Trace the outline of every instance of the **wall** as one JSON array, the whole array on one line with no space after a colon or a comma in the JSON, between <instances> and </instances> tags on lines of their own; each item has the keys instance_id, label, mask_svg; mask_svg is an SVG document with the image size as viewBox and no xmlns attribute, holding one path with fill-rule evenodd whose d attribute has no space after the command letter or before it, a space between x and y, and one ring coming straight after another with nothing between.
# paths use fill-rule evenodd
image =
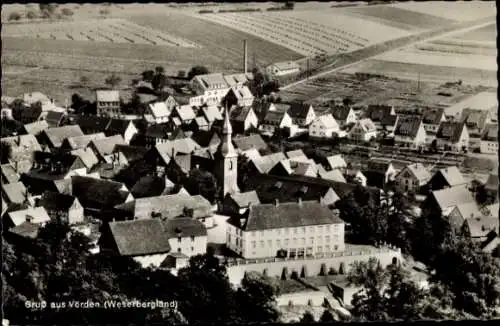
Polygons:
<instances>
[{"instance_id":1,"label":"wall","mask_svg":"<svg viewBox=\"0 0 500 326\"><path fill-rule=\"evenodd\" d=\"M392 263L394 256L401 262L402 258L400 250L381 249L377 254L374 249L371 253L366 253L348 256L347 255L341 256L342 253L335 257L327 258L306 259L288 260L279 260L274 262L271 258L269 262L241 264L241 265L228 266L227 269L230 282L234 284L239 284L244 276L245 272L255 271L261 273L267 268L267 275L271 277L276 276L280 277L284 267L286 266L290 275L294 269L300 274L303 266L307 266L307 271L309 275L319 275L323 262L326 266L327 270L332 267L338 270L341 263L344 263L345 273L350 268L350 264L356 261L367 261L372 257L378 258L384 267Z\"/></svg>"},{"instance_id":2,"label":"wall","mask_svg":"<svg viewBox=\"0 0 500 326\"><path fill-rule=\"evenodd\" d=\"M498 142L482 141L481 140L480 148L480 152L482 153L493 154L497 154L498 150Z\"/></svg>"},{"instance_id":3,"label":"wall","mask_svg":"<svg viewBox=\"0 0 500 326\"><path fill-rule=\"evenodd\" d=\"M329 294L319 291L305 291L307 292L302 292L285 294L281 295L276 298L277 304L279 306L288 306L291 301L293 305L300 305L305 306L310 304L312 306L322 306L325 300L329 295Z\"/></svg>"},{"instance_id":4,"label":"wall","mask_svg":"<svg viewBox=\"0 0 500 326\"><path fill-rule=\"evenodd\" d=\"M134 260L141 264L142 267L147 267L151 265L157 267L164 261L168 254L164 253L165 254L158 254L141 256L137 256L133 257Z\"/></svg>"},{"instance_id":5,"label":"wall","mask_svg":"<svg viewBox=\"0 0 500 326\"><path fill-rule=\"evenodd\" d=\"M180 248L182 253L188 256L192 256L206 253L207 245L207 236L199 236L194 238L194 241L192 241L191 237L182 237L180 244L177 238L170 238L169 243L171 248L171 252L179 252L178 249Z\"/></svg>"}]
</instances>

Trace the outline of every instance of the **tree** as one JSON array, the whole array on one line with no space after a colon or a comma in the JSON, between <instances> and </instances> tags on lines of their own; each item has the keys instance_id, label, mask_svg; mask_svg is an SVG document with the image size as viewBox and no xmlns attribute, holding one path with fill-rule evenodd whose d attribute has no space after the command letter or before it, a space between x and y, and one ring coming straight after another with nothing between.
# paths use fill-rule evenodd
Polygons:
<instances>
[{"instance_id":1,"label":"tree","mask_svg":"<svg viewBox=\"0 0 500 326\"><path fill-rule=\"evenodd\" d=\"M284 6L285 8L289 10L293 10L294 8L294 2L288 1L287 1Z\"/></svg>"},{"instance_id":2,"label":"tree","mask_svg":"<svg viewBox=\"0 0 500 326\"><path fill-rule=\"evenodd\" d=\"M165 74L165 70L162 66L159 66L155 67L155 73L159 75L163 75Z\"/></svg>"},{"instance_id":3,"label":"tree","mask_svg":"<svg viewBox=\"0 0 500 326\"><path fill-rule=\"evenodd\" d=\"M241 307L246 307L241 312L243 320L250 322L264 323L265 322L277 322L279 317L279 312L277 308L276 298L279 288L276 283L272 281L272 279L254 272L251 272L242 280L241 287L238 291L238 302Z\"/></svg>"},{"instance_id":4,"label":"tree","mask_svg":"<svg viewBox=\"0 0 500 326\"><path fill-rule=\"evenodd\" d=\"M143 81L147 82L151 82L152 81L155 74L156 73L152 70L148 70L141 73L141 74Z\"/></svg>"},{"instance_id":5,"label":"tree","mask_svg":"<svg viewBox=\"0 0 500 326\"><path fill-rule=\"evenodd\" d=\"M79 80L81 85L84 87L88 87L89 79L87 76L83 75L82 75Z\"/></svg>"},{"instance_id":6,"label":"tree","mask_svg":"<svg viewBox=\"0 0 500 326\"><path fill-rule=\"evenodd\" d=\"M306 311L300 320L299 323L307 323L305 324L311 323L315 323L316 321L314 317L310 311Z\"/></svg>"},{"instance_id":7,"label":"tree","mask_svg":"<svg viewBox=\"0 0 500 326\"><path fill-rule=\"evenodd\" d=\"M89 101L86 100L82 98L79 94L76 93L72 95L71 100L71 108L78 114L93 114L92 109Z\"/></svg>"},{"instance_id":8,"label":"tree","mask_svg":"<svg viewBox=\"0 0 500 326\"><path fill-rule=\"evenodd\" d=\"M325 309L319 320L319 322L324 323L330 323L335 321L335 319L333 315L330 310L326 309Z\"/></svg>"},{"instance_id":9,"label":"tree","mask_svg":"<svg viewBox=\"0 0 500 326\"><path fill-rule=\"evenodd\" d=\"M217 193L217 181L212 173L198 169L192 169L190 172L186 182L184 185L186 189L190 194L197 195L201 195L212 203L214 204Z\"/></svg>"},{"instance_id":10,"label":"tree","mask_svg":"<svg viewBox=\"0 0 500 326\"><path fill-rule=\"evenodd\" d=\"M43 18L50 18L54 14L56 9L58 6L57 4L51 3L42 3L38 5Z\"/></svg>"},{"instance_id":11,"label":"tree","mask_svg":"<svg viewBox=\"0 0 500 326\"><path fill-rule=\"evenodd\" d=\"M19 21L21 19L21 15L17 12L13 12L9 14L8 19L10 21Z\"/></svg>"},{"instance_id":12,"label":"tree","mask_svg":"<svg viewBox=\"0 0 500 326\"><path fill-rule=\"evenodd\" d=\"M72 10L68 8L63 8L61 11L62 15L66 16L70 17L68 16L73 16L73 14L74 14Z\"/></svg>"},{"instance_id":13,"label":"tree","mask_svg":"<svg viewBox=\"0 0 500 326\"><path fill-rule=\"evenodd\" d=\"M209 68L207 68L203 66L195 66L191 68L191 69L188 73L188 78L191 79L195 76L200 75L208 74L210 73L208 69Z\"/></svg>"},{"instance_id":14,"label":"tree","mask_svg":"<svg viewBox=\"0 0 500 326\"><path fill-rule=\"evenodd\" d=\"M106 9L101 9L99 12L100 15L105 16L110 14L110 13L109 9L105 8Z\"/></svg>"},{"instance_id":15,"label":"tree","mask_svg":"<svg viewBox=\"0 0 500 326\"><path fill-rule=\"evenodd\" d=\"M33 11L31 10L26 13L26 18L31 19L29 20L37 18L37 14Z\"/></svg>"},{"instance_id":16,"label":"tree","mask_svg":"<svg viewBox=\"0 0 500 326\"><path fill-rule=\"evenodd\" d=\"M153 87L154 90L158 92L159 91L164 88L167 84L167 79L165 75L163 74L155 74L152 79L151 83Z\"/></svg>"},{"instance_id":17,"label":"tree","mask_svg":"<svg viewBox=\"0 0 500 326\"><path fill-rule=\"evenodd\" d=\"M119 85L121 81L121 77L118 76L114 74L113 74L105 79L105 83L111 87L114 88Z\"/></svg>"},{"instance_id":18,"label":"tree","mask_svg":"<svg viewBox=\"0 0 500 326\"><path fill-rule=\"evenodd\" d=\"M242 154L238 155L237 162L237 167L238 171L237 176L237 183L239 187L239 189L245 189L245 185L247 180L251 177L251 171L250 164L251 166L250 160L246 155Z\"/></svg>"},{"instance_id":19,"label":"tree","mask_svg":"<svg viewBox=\"0 0 500 326\"><path fill-rule=\"evenodd\" d=\"M186 71L182 70L179 70L177 76L183 78L185 78L187 74L186 75Z\"/></svg>"}]
</instances>

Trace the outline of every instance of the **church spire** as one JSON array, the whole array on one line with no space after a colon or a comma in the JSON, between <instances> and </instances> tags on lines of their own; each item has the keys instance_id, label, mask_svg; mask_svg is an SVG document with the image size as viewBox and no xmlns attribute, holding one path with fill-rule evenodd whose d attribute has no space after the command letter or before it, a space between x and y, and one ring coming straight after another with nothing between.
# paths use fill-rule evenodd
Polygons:
<instances>
[{"instance_id":1,"label":"church spire","mask_svg":"<svg viewBox=\"0 0 500 326\"><path fill-rule=\"evenodd\" d=\"M229 110L227 105L225 106L224 115L224 120L223 124L222 133L224 135L231 135L232 133L232 127L230 121Z\"/></svg>"},{"instance_id":2,"label":"church spire","mask_svg":"<svg viewBox=\"0 0 500 326\"><path fill-rule=\"evenodd\" d=\"M237 156L237 154L232 142L232 127L230 122L228 106L225 107L223 126L222 129L222 137L219 149L220 154L225 157L230 156Z\"/></svg>"}]
</instances>

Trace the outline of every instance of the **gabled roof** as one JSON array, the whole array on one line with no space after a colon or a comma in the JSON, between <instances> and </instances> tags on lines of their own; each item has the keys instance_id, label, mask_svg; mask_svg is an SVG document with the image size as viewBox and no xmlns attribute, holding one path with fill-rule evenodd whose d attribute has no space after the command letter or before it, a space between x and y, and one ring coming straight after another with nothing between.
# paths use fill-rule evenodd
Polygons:
<instances>
[{"instance_id":1,"label":"gabled roof","mask_svg":"<svg viewBox=\"0 0 500 326\"><path fill-rule=\"evenodd\" d=\"M332 114L325 114L327 115L323 115L316 118L316 121L323 125L326 129L337 129L340 127L339 126Z\"/></svg>"},{"instance_id":2,"label":"gabled roof","mask_svg":"<svg viewBox=\"0 0 500 326\"><path fill-rule=\"evenodd\" d=\"M20 236L24 238L35 239L37 238L40 229L40 225L27 222L23 222L23 223L10 229L9 232L18 236Z\"/></svg>"},{"instance_id":3,"label":"gabled roof","mask_svg":"<svg viewBox=\"0 0 500 326\"><path fill-rule=\"evenodd\" d=\"M415 138L422 124L422 118L418 116L400 116L397 120L396 126L393 134L399 136Z\"/></svg>"},{"instance_id":4,"label":"gabled roof","mask_svg":"<svg viewBox=\"0 0 500 326\"><path fill-rule=\"evenodd\" d=\"M471 218L465 220L465 223L468 227L470 234L472 238L482 237L486 237L491 231L498 233L499 227L499 219L495 217L486 217L482 216L482 217Z\"/></svg>"},{"instance_id":5,"label":"gabled roof","mask_svg":"<svg viewBox=\"0 0 500 326\"><path fill-rule=\"evenodd\" d=\"M101 157L114 153L115 146L120 145L124 145L126 144L124 139L123 139L122 135L115 135L109 137L103 138L99 138L91 141L91 143L93 147Z\"/></svg>"},{"instance_id":6,"label":"gabled roof","mask_svg":"<svg viewBox=\"0 0 500 326\"><path fill-rule=\"evenodd\" d=\"M356 122L356 125L360 126L364 132L372 132L376 131L376 127L372 120L365 118L366 119L362 119Z\"/></svg>"},{"instance_id":7,"label":"gabled roof","mask_svg":"<svg viewBox=\"0 0 500 326\"><path fill-rule=\"evenodd\" d=\"M286 112L274 111L268 111L264 118L264 123L266 124L275 125L279 125L287 113Z\"/></svg>"},{"instance_id":8,"label":"gabled roof","mask_svg":"<svg viewBox=\"0 0 500 326\"><path fill-rule=\"evenodd\" d=\"M223 120L222 114L217 106L203 106L201 109L205 118L206 118L209 123L211 123L217 120Z\"/></svg>"},{"instance_id":9,"label":"gabled roof","mask_svg":"<svg viewBox=\"0 0 500 326\"><path fill-rule=\"evenodd\" d=\"M202 147L218 146L220 144L221 140L219 136L216 132L212 131L208 131L200 130L195 132L194 132L192 136L191 137L194 141Z\"/></svg>"},{"instance_id":10,"label":"gabled roof","mask_svg":"<svg viewBox=\"0 0 500 326\"><path fill-rule=\"evenodd\" d=\"M84 148L86 149L78 149L70 152L74 155L80 157L80 158L87 169L90 169L96 165L99 161L94 152L89 148Z\"/></svg>"},{"instance_id":11,"label":"gabled roof","mask_svg":"<svg viewBox=\"0 0 500 326\"><path fill-rule=\"evenodd\" d=\"M168 237L168 238L187 237L199 237L207 235L207 230L203 223L196 219L189 217L176 217L174 218L170 218L163 222L165 231Z\"/></svg>"},{"instance_id":12,"label":"gabled roof","mask_svg":"<svg viewBox=\"0 0 500 326\"><path fill-rule=\"evenodd\" d=\"M341 106L336 106L332 108L331 112L335 120L340 121L338 120L342 121L347 119L352 110L353 109L349 106L345 106L343 105Z\"/></svg>"},{"instance_id":13,"label":"gabled roof","mask_svg":"<svg viewBox=\"0 0 500 326\"><path fill-rule=\"evenodd\" d=\"M414 163L408 165L400 171L396 177L406 172L404 171L408 171L421 183L419 184L424 184L428 182L431 178L432 177L428 168L427 168L421 163Z\"/></svg>"},{"instance_id":14,"label":"gabled roof","mask_svg":"<svg viewBox=\"0 0 500 326\"><path fill-rule=\"evenodd\" d=\"M59 127L62 121L62 120L66 115L66 113L57 111L49 110L51 111L47 111L45 118L46 121L50 127Z\"/></svg>"},{"instance_id":15,"label":"gabled roof","mask_svg":"<svg viewBox=\"0 0 500 326\"><path fill-rule=\"evenodd\" d=\"M111 136L117 134L124 135L127 129L131 125L135 127L134 122L131 120L119 119L111 119L109 123L106 127L105 132L107 136Z\"/></svg>"},{"instance_id":16,"label":"gabled roof","mask_svg":"<svg viewBox=\"0 0 500 326\"><path fill-rule=\"evenodd\" d=\"M123 154L126 158L128 162L132 162L141 159L145 156L148 151L148 149L144 147L138 147L134 146L117 144L115 147L115 152L119 152Z\"/></svg>"},{"instance_id":17,"label":"gabled roof","mask_svg":"<svg viewBox=\"0 0 500 326\"><path fill-rule=\"evenodd\" d=\"M241 136L233 137L233 142L238 150L242 151L246 151L252 149L262 150L266 150L268 147L267 143L265 142L259 134L251 134L253 135L245 136Z\"/></svg>"},{"instance_id":18,"label":"gabled roof","mask_svg":"<svg viewBox=\"0 0 500 326\"><path fill-rule=\"evenodd\" d=\"M155 147L159 152L166 153L167 155L172 156L172 153L190 154L196 150L202 147L193 140L192 138L187 138L180 139L170 140L164 143L157 144Z\"/></svg>"},{"instance_id":19,"label":"gabled roof","mask_svg":"<svg viewBox=\"0 0 500 326\"><path fill-rule=\"evenodd\" d=\"M382 173L386 173L390 167L392 163L392 160L388 159L380 158L373 158L368 161L367 171L374 172Z\"/></svg>"},{"instance_id":20,"label":"gabled roof","mask_svg":"<svg viewBox=\"0 0 500 326\"><path fill-rule=\"evenodd\" d=\"M385 105L369 105L367 108L367 116L373 121L382 121L385 117L390 116L391 116L391 113L394 113L394 108L393 106Z\"/></svg>"},{"instance_id":21,"label":"gabled roof","mask_svg":"<svg viewBox=\"0 0 500 326\"><path fill-rule=\"evenodd\" d=\"M207 127L209 125L207 120L203 117L196 117L195 120L196 125L199 127Z\"/></svg>"},{"instance_id":22,"label":"gabled roof","mask_svg":"<svg viewBox=\"0 0 500 326\"><path fill-rule=\"evenodd\" d=\"M39 224L49 222L51 220L44 207L36 207L10 212L9 211L8 215L15 226L21 225L23 223L29 221L34 224Z\"/></svg>"},{"instance_id":23,"label":"gabled roof","mask_svg":"<svg viewBox=\"0 0 500 326\"><path fill-rule=\"evenodd\" d=\"M442 212L446 211L450 208L454 207L460 204L469 203L475 202L471 194L466 187L460 186L453 187L447 188L440 190L432 191L432 195L433 195Z\"/></svg>"},{"instance_id":24,"label":"gabled roof","mask_svg":"<svg viewBox=\"0 0 500 326\"><path fill-rule=\"evenodd\" d=\"M484 129L483 133L481 137L481 140L486 141L498 141L498 124L487 124Z\"/></svg>"},{"instance_id":25,"label":"gabled roof","mask_svg":"<svg viewBox=\"0 0 500 326\"><path fill-rule=\"evenodd\" d=\"M285 155L281 152L277 152L279 153L275 153L264 156L262 156L257 159L253 161L255 165L258 169L260 173L266 173L270 171L275 165L282 161L286 159Z\"/></svg>"},{"instance_id":26,"label":"gabled roof","mask_svg":"<svg viewBox=\"0 0 500 326\"><path fill-rule=\"evenodd\" d=\"M434 109L429 109L424 111L423 114L423 118L422 120L424 124L439 125L444 115L444 108L436 108Z\"/></svg>"},{"instance_id":27,"label":"gabled roof","mask_svg":"<svg viewBox=\"0 0 500 326\"><path fill-rule=\"evenodd\" d=\"M104 133L100 132L100 133L91 134L83 135L84 136L69 137L64 140L63 141L61 147L65 149L72 150L82 149L88 146L92 141L105 138L105 137Z\"/></svg>"},{"instance_id":28,"label":"gabled roof","mask_svg":"<svg viewBox=\"0 0 500 326\"><path fill-rule=\"evenodd\" d=\"M3 184L2 187L2 196L10 203L17 203L19 204L24 203L27 197L27 191L25 185L21 182L13 182L15 183Z\"/></svg>"},{"instance_id":29,"label":"gabled roof","mask_svg":"<svg viewBox=\"0 0 500 326\"><path fill-rule=\"evenodd\" d=\"M48 121L42 120L41 121L37 121L32 123L26 124L24 126L24 130L25 130L27 134L35 135L35 136L44 130L50 127L49 126L47 122Z\"/></svg>"},{"instance_id":30,"label":"gabled roof","mask_svg":"<svg viewBox=\"0 0 500 326\"><path fill-rule=\"evenodd\" d=\"M299 65L296 62L292 61L287 61L283 62L280 62L274 63L270 66L274 66L277 68L282 71L289 70L299 69Z\"/></svg>"},{"instance_id":31,"label":"gabled roof","mask_svg":"<svg viewBox=\"0 0 500 326\"><path fill-rule=\"evenodd\" d=\"M499 184L499 180L498 173L496 172L494 173L490 173L487 180L485 184L485 188L488 190L498 191Z\"/></svg>"},{"instance_id":32,"label":"gabled roof","mask_svg":"<svg viewBox=\"0 0 500 326\"><path fill-rule=\"evenodd\" d=\"M469 202L471 203L465 203L459 204L454 208L464 219L468 219L473 218L482 217L483 215L479 209L478 205L474 202Z\"/></svg>"},{"instance_id":33,"label":"gabled roof","mask_svg":"<svg viewBox=\"0 0 500 326\"><path fill-rule=\"evenodd\" d=\"M55 128L50 128L43 131L47 137L50 142L50 145L54 147L60 147L65 139L70 137L83 136L84 134L80 127L77 125L68 125L64 126Z\"/></svg>"},{"instance_id":34,"label":"gabled roof","mask_svg":"<svg viewBox=\"0 0 500 326\"><path fill-rule=\"evenodd\" d=\"M161 123L159 124L155 124L148 126L145 132L145 136L150 138L167 139L168 137L168 133L169 133L173 132L174 128L172 124L165 123Z\"/></svg>"},{"instance_id":35,"label":"gabled roof","mask_svg":"<svg viewBox=\"0 0 500 326\"><path fill-rule=\"evenodd\" d=\"M289 151L285 153L288 158L290 159L298 157L307 157L301 149L297 149L299 150L295 150Z\"/></svg>"},{"instance_id":36,"label":"gabled roof","mask_svg":"<svg viewBox=\"0 0 500 326\"><path fill-rule=\"evenodd\" d=\"M341 154L336 154L338 155L333 155L326 158L327 164L328 162L328 167L331 169L346 168L347 166L347 164Z\"/></svg>"},{"instance_id":37,"label":"gabled roof","mask_svg":"<svg viewBox=\"0 0 500 326\"><path fill-rule=\"evenodd\" d=\"M345 223L327 207L316 201L305 201L300 203L295 202L274 204L261 204L250 207L246 214L246 220L245 224L241 226L243 230L248 231L264 230L308 226L319 225L338 224Z\"/></svg>"},{"instance_id":38,"label":"gabled roof","mask_svg":"<svg viewBox=\"0 0 500 326\"><path fill-rule=\"evenodd\" d=\"M476 109L464 109L462 112L461 119L460 117L460 122L465 122L467 126L469 126L482 128L485 126L481 124L483 124L486 122L491 114L491 112L489 111L480 110Z\"/></svg>"},{"instance_id":39,"label":"gabled roof","mask_svg":"<svg viewBox=\"0 0 500 326\"><path fill-rule=\"evenodd\" d=\"M96 96L96 101L101 102L119 102L120 100L120 96L119 91L115 90L96 90L95 94Z\"/></svg>"},{"instance_id":40,"label":"gabled roof","mask_svg":"<svg viewBox=\"0 0 500 326\"><path fill-rule=\"evenodd\" d=\"M129 193L124 184L112 181L96 179L91 177L77 176L72 176L72 195L78 198L78 199L83 206L97 209L106 208L110 208L120 204L124 203L127 198Z\"/></svg>"},{"instance_id":41,"label":"gabled roof","mask_svg":"<svg viewBox=\"0 0 500 326\"><path fill-rule=\"evenodd\" d=\"M139 179L132 188L131 192L134 198L142 198L149 197L160 196L166 188L172 188L176 185L167 178L162 178L155 176L151 175L147 175Z\"/></svg>"},{"instance_id":42,"label":"gabled roof","mask_svg":"<svg viewBox=\"0 0 500 326\"><path fill-rule=\"evenodd\" d=\"M196 115L193 109L190 105L181 105L183 106L178 106L174 109L177 113L179 117L182 121L191 120L196 118Z\"/></svg>"},{"instance_id":43,"label":"gabled roof","mask_svg":"<svg viewBox=\"0 0 500 326\"><path fill-rule=\"evenodd\" d=\"M83 115L73 116L73 122L79 126L83 132L87 133L91 133L96 131L101 132L105 132L107 127L110 123L111 119L107 117L91 116Z\"/></svg>"},{"instance_id":44,"label":"gabled roof","mask_svg":"<svg viewBox=\"0 0 500 326\"><path fill-rule=\"evenodd\" d=\"M249 192L237 193L230 194L226 195L228 196L239 206L237 207L244 208L249 207L249 205L255 205L260 204L260 200L259 199L256 191L247 191Z\"/></svg>"},{"instance_id":45,"label":"gabled roof","mask_svg":"<svg viewBox=\"0 0 500 326\"><path fill-rule=\"evenodd\" d=\"M444 178L448 184L449 186L454 187L452 186L462 185L467 183L459 170L456 166L450 166L452 167L447 167L439 170L437 173L440 173Z\"/></svg>"},{"instance_id":46,"label":"gabled roof","mask_svg":"<svg viewBox=\"0 0 500 326\"><path fill-rule=\"evenodd\" d=\"M399 119L399 115L388 115L381 119L381 125L385 127L391 126L395 127Z\"/></svg>"},{"instance_id":47,"label":"gabled roof","mask_svg":"<svg viewBox=\"0 0 500 326\"><path fill-rule=\"evenodd\" d=\"M34 135L19 135L21 136L6 137L0 139L1 142L10 144L12 148L12 152L11 154L10 161L14 162L18 162L27 160L31 161L33 152L37 151L41 151L41 147Z\"/></svg>"},{"instance_id":48,"label":"gabled roof","mask_svg":"<svg viewBox=\"0 0 500 326\"><path fill-rule=\"evenodd\" d=\"M319 170L318 174L321 179L329 180L333 181L346 183L347 182L343 175L338 169L336 169L329 171L325 171Z\"/></svg>"},{"instance_id":49,"label":"gabled roof","mask_svg":"<svg viewBox=\"0 0 500 326\"><path fill-rule=\"evenodd\" d=\"M135 256L156 254L169 252L171 248L169 244L168 237L160 220L151 218L151 219L134 220L130 221L110 222L109 227L113 238L117 246L118 252L123 256Z\"/></svg>"},{"instance_id":50,"label":"gabled roof","mask_svg":"<svg viewBox=\"0 0 500 326\"><path fill-rule=\"evenodd\" d=\"M55 210L56 211L68 211L69 209L74 203L77 199L73 196L65 194L61 194L56 192L52 192L48 191L43 193L40 200L39 205L43 207L49 211Z\"/></svg>"},{"instance_id":51,"label":"gabled roof","mask_svg":"<svg viewBox=\"0 0 500 326\"><path fill-rule=\"evenodd\" d=\"M312 106L307 104L301 103L295 103L291 104L290 109L287 111L291 118L298 119L305 119L310 110L312 110Z\"/></svg>"},{"instance_id":52,"label":"gabled roof","mask_svg":"<svg viewBox=\"0 0 500 326\"><path fill-rule=\"evenodd\" d=\"M14 183L19 181L20 180L20 176L17 172L15 168L14 164L8 163L6 164L2 164L1 167L2 179L5 179L6 183Z\"/></svg>"},{"instance_id":53,"label":"gabled roof","mask_svg":"<svg viewBox=\"0 0 500 326\"><path fill-rule=\"evenodd\" d=\"M460 141L460 136L461 136L464 129L465 127L466 129L465 123L461 122L450 122L446 121L448 122L443 122L441 123L437 133L436 136L437 139L441 139L449 141L453 143Z\"/></svg>"},{"instance_id":54,"label":"gabled roof","mask_svg":"<svg viewBox=\"0 0 500 326\"><path fill-rule=\"evenodd\" d=\"M194 77L193 78L197 80L202 87L206 89L217 89L223 87L228 87L228 85L222 73L211 73L213 74L198 75Z\"/></svg>"}]
</instances>

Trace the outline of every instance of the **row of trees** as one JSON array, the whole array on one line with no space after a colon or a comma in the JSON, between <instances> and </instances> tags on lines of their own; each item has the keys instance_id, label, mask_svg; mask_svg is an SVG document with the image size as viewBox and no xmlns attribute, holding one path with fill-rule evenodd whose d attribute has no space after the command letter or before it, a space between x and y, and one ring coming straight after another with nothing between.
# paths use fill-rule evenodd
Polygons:
<instances>
[{"instance_id":1,"label":"row of trees","mask_svg":"<svg viewBox=\"0 0 500 326\"><path fill-rule=\"evenodd\" d=\"M252 274L246 276L239 289L235 289L229 282L225 267L220 265L218 260L211 251L207 255L191 257L188 267L181 269L176 277L164 270L143 269L131 259L113 257L104 252L96 255L89 254L89 240L80 233L71 233L67 226L56 223L49 223L40 230L39 236L30 248L22 250L3 240L2 286L4 291L3 310L6 319L14 324L37 323L111 323L115 324L130 323L161 322L169 324L190 323L211 323L226 324L230 323L271 322L277 321L279 314L275 307L276 288L260 275ZM102 303L106 300L132 300L133 298L142 301L158 300L169 301L175 300L178 304L178 309L120 309L70 309L67 304L74 301ZM47 302L48 306L30 309L25 307L28 301L40 303ZM49 306L55 302L66 302L66 306Z\"/></svg>"},{"instance_id":2,"label":"row of trees","mask_svg":"<svg viewBox=\"0 0 500 326\"><path fill-rule=\"evenodd\" d=\"M30 10L26 12L25 17L30 20L38 18L46 19L55 18L60 19L64 17L70 17L74 15L74 12L69 8L63 8L57 13L58 4L48 3L43 3L39 5L39 11ZM13 12L9 14L8 19L10 21L19 21L23 16L18 12Z\"/></svg>"}]
</instances>

